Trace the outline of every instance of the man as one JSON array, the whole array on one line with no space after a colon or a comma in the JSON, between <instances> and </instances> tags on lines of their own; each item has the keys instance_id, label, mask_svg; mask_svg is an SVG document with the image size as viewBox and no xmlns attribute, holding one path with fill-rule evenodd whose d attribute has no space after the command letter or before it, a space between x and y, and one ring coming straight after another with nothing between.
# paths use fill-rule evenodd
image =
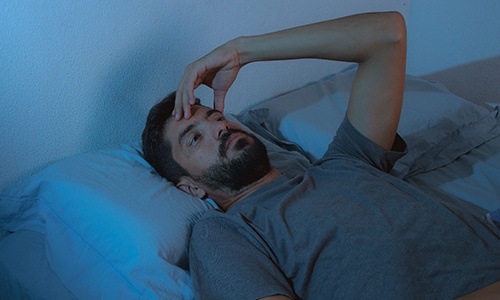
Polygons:
<instances>
[{"instance_id":1,"label":"man","mask_svg":"<svg viewBox=\"0 0 500 300\"><path fill-rule=\"evenodd\" d=\"M143 136L144 155L159 173L175 183L178 188L196 197L213 199L220 208L206 213L194 226L190 249L190 266L194 284L201 299L352 299L363 298L400 299L448 299L474 292L494 291L499 288L500 272L500 244L498 232L488 223L479 217L484 211L465 203L440 203L406 183L387 174L397 159L405 154L405 142L396 134L402 103L406 57L406 33L404 20L400 14L391 12L356 15L258 36L237 38L221 46L188 66L176 92L152 109ZM353 83L346 117L324 157L302 176L287 180L269 165L264 146L256 139L225 119L222 113L226 94L242 66L252 62L296 58L314 58L358 62L358 69ZM198 105L193 91L202 83L214 89L214 109Z\"/></svg>"}]
</instances>

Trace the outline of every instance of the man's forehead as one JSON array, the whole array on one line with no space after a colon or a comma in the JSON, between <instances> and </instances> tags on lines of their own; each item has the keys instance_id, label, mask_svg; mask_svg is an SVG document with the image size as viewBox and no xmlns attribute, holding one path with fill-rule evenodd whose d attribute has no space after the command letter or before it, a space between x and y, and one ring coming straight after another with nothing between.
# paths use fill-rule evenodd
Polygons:
<instances>
[{"instance_id":1,"label":"man's forehead","mask_svg":"<svg viewBox=\"0 0 500 300\"><path fill-rule=\"evenodd\" d=\"M187 119L183 118L177 121L174 117L169 118L165 124L166 128L165 134L170 142L173 142L172 138L174 138L187 127L194 123L201 118L205 116L209 111L215 111L210 108L202 105L195 104L195 105L190 106L191 112L191 118Z\"/></svg>"}]
</instances>

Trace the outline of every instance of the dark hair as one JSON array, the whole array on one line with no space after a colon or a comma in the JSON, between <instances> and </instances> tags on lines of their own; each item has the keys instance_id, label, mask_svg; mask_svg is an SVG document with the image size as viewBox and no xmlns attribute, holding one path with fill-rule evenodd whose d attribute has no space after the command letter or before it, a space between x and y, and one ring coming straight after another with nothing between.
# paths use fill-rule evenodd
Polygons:
<instances>
[{"instance_id":1,"label":"dark hair","mask_svg":"<svg viewBox=\"0 0 500 300\"><path fill-rule=\"evenodd\" d=\"M172 147L169 141L164 136L166 122L171 116L175 103L175 97L176 93L175 90L151 108L148 115L145 127L142 134L142 145L144 157L147 161L156 171L159 175L167 179L175 184L179 183L182 176L189 176L189 173L175 161L172 155ZM196 98L196 104L200 104L200 100Z\"/></svg>"}]
</instances>

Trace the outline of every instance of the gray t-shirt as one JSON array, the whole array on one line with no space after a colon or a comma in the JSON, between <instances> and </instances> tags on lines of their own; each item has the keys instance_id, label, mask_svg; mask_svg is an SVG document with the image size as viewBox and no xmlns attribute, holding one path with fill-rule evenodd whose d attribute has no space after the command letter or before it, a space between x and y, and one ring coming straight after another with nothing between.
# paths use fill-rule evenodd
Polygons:
<instances>
[{"instance_id":1,"label":"gray t-shirt","mask_svg":"<svg viewBox=\"0 0 500 300\"><path fill-rule=\"evenodd\" d=\"M359 133L346 118L340 127L325 156L303 175L290 180L282 176L233 206L227 212L209 211L195 224L190 245L190 266L194 285L200 299L254 299L277 294L287 295L291 298L314 299L451 299L500 280L500 233L483 219L484 210L466 202L434 199L407 183L386 173L404 153L386 151Z\"/></svg>"}]
</instances>

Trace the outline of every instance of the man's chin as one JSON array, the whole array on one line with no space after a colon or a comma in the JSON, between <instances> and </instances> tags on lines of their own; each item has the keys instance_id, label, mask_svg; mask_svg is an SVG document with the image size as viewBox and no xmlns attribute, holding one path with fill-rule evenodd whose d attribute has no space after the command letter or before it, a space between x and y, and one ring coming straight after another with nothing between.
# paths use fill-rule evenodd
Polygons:
<instances>
[{"instance_id":1,"label":"man's chin","mask_svg":"<svg viewBox=\"0 0 500 300\"><path fill-rule=\"evenodd\" d=\"M200 178L200 182L202 182L212 189L217 190L239 191L258 180L271 169L265 146L258 139L251 136L246 136L237 141L229 151L228 155L212 166Z\"/></svg>"}]
</instances>

